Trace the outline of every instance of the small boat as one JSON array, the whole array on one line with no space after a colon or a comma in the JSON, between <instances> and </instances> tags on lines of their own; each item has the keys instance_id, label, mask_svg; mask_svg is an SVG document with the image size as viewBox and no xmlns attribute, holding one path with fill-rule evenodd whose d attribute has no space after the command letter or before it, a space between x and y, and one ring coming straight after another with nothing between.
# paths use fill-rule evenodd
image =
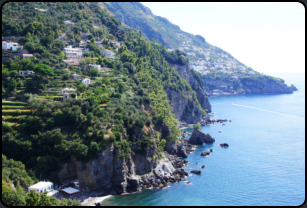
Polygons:
<instances>
[{"instance_id":1,"label":"small boat","mask_svg":"<svg viewBox=\"0 0 307 208\"><path fill-rule=\"evenodd\" d=\"M219 132L222 132L222 130L219 130Z\"/></svg>"}]
</instances>

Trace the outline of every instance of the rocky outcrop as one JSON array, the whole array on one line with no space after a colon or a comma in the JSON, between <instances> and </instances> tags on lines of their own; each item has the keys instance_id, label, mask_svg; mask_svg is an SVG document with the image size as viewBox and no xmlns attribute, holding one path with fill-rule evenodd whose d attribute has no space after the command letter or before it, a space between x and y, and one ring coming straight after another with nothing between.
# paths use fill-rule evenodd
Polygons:
<instances>
[{"instance_id":1,"label":"rocky outcrop","mask_svg":"<svg viewBox=\"0 0 307 208\"><path fill-rule=\"evenodd\" d=\"M204 143L212 143L216 140L209 134L206 134L203 132L199 130L197 130L195 129L192 134L192 135L188 141L188 143L195 145L202 145Z\"/></svg>"},{"instance_id":2,"label":"rocky outcrop","mask_svg":"<svg viewBox=\"0 0 307 208\"><path fill-rule=\"evenodd\" d=\"M234 89L238 94L253 93L292 93L298 89L292 84L291 86L287 86L284 82L284 80L267 76L263 76L261 77L249 77L239 78L238 80L226 79L228 80L222 79L213 79L203 78L204 84L207 86L211 86L212 89L219 89L222 84L228 88L222 90L225 92L230 92Z\"/></svg>"},{"instance_id":3,"label":"rocky outcrop","mask_svg":"<svg viewBox=\"0 0 307 208\"><path fill-rule=\"evenodd\" d=\"M223 147L228 147L230 146L226 143L221 143L220 146Z\"/></svg>"},{"instance_id":4,"label":"rocky outcrop","mask_svg":"<svg viewBox=\"0 0 307 208\"><path fill-rule=\"evenodd\" d=\"M62 168L58 173L58 177L61 183L68 183L73 180L78 180L79 184L81 190L98 191L101 195L114 194L118 194L134 192L143 188L157 187L164 188L168 183L177 182L188 175L183 168L187 161L183 161L177 157L177 155L184 156L189 154L193 146L187 143L183 136L176 144L170 144L170 152L174 151L172 156L165 153L161 153L163 158L154 160L154 155L156 155L156 145L152 145L146 148L145 154L130 153L123 159L119 157L120 151L114 147L113 143L109 143L106 148L106 149L99 153L98 158L85 163L77 161L74 157L71 157L71 161L63 165ZM136 147L131 147L132 151L136 153ZM153 131L152 131L155 140L158 141Z\"/></svg>"},{"instance_id":5,"label":"rocky outcrop","mask_svg":"<svg viewBox=\"0 0 307 208\"><path fill-rule=\"evenodd\" d=\"M201 171L199 170L192 170L191 173L197 174L201 174Z\"/></svg>"},{"instance_id":6,"label":"rocky outcrop","mask_svg":"<svg viewBox=\"0 0 307 208\"><path fill-rule=\"evenodd\" d=\"M176 142L171 142L168 140L166 140L165 151L172 155L176 155L180 157L186 158L192 151L193 145L189 144L187 139L185 139L186 134L185 133L187 132L182 132L180 136Z\"/></svg>"},{"instance_id":7,"label":"rocky outcrop","mask_svg":"<svg viewBox=\"0 0 307 208\"><path fill-rule=\"evenodd\" d=\"M176 69L181 77L187 81L195 92L196 92L197 98L203 110L206 110L206 112L211 112L211 105L209 101L207 96L205 95L205 91L203 87L204 86L200 86L193 76L190 68L189 67L189 63L188 63L184 65L172 64L170 62L170 65Z\"/></svg>"},{"instance_id":8,"label":"rocky outcrop","mask_svg":"<svg viewBox=\"0 0 307 208\"><path fill-rule=\"evenodd\" d=\"M170 100L170 104L172 108L174 111L176 119L179 119L180 121L184 121L187 123L196 123L200 121L201 121L202 115L201 109L192 101L192 95L187 96L189 97L184 97L181 93L176 91L169 88L168 87L165 91L169 100Z\"/></svg>"},{"instance_id":9,"label":"rocky outcrop","mask_svg":"<svg viewBox=\"0 0 307 208\"><path fill-rule=\"evenodd\" d=\"M201 156L209 156L210 154L210 152L208 151L203 151L202 153L201 151Z\"/></svg>"}]
</instances>

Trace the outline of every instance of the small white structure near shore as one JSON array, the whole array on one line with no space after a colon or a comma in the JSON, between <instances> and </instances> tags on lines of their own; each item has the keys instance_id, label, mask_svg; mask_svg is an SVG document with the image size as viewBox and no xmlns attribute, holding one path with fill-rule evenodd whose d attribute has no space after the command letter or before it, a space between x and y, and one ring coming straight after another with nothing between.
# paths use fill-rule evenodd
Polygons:
<instances>
[{"instance_id":1,"label":"small white structure near shore","mask_svg":"<svg viewBox=\"0 0 307 208\"><path fill-rule=\"evenodd\" d=\"M66 193L66 194L70 195L80 192L79 190L71 187L70 187L60 190Z\"/></svg>"},{"instance_id":2,"label":"small white structure near shore","mask_svg":"<svg viewBox=\"0 0 307 208\"><path fill-rule=\"evenodd\" d=\"M38 193L44 193L44 192L53 190L53 183L51 182L39 182L29 187L28 188L28 192L32 191L33 190L37 192Z\"/></svg>"},{"instance_id":3,"label":"small white structure near shore","mask_svg":"<svg viewBox=\"0 0 307 208\"><path fill-rule=\"evenodd\" d=\"M55 190L51 190L51 191L47 193L47 197L48 195L49 197L58 195L59 191Z\"/></svg>"}]
</instances>

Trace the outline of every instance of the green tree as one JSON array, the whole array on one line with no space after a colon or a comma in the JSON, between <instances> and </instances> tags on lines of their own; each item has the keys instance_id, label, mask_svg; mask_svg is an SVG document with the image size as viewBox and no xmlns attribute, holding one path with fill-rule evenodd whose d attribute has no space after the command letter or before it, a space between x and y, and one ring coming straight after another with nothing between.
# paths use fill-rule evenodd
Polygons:
<instances>
[{"instance_id":1,"label":"green tree","mask_svg":"<svg viewBox=\"0 0 307 208\"><path fill-rule=\"evenodd\" d=\"M9 82L8 89L10 91L12 91L16 89L17 85L17 83L15 79L13 78L11 78Z\"/></svg>"},{"instance_id":2,"label":"green tree","mask_svg":"<svg viewBox=\"0 0 307 208\"><path fill-rule=\"evenodd\" d=\"M194 126L194 130L201 130L201 125L198 123Z\"/></svg>"},{"instance_id":3,"label":"green tree","mask_svg":"<svg viewBox=\"0 0 307 208\"><path fill-rule=\"evenodd\" d=\"M10 190L5 190L7 191L2 191L2 200L4 204L4 205L9 206L24 206L25 203L23 197L15 192L16 191Z\"/></svg>"},{"instance_id":4,"label":"green tree","mask_svg":"<svg viewBox=\"0 0 307 208\"><path fill-rule=\"evenodd\" d=\"M91 68L89 72L92 77L97 77L99 73L99 72L97 68L93 67L94 68Z\"/></svg>"},{"instance_id":5,"label":"green tree","mask_svg":"<svg viewBox=\"0 0 307 208\"><path fill-rule=\"evenodd\" d=\"M46 75L52 76L54 75L53 70L52 68L47 65L43 64L37 64L36 66L35 64L34 70L37 74Z\"/></svg>"}]
</instances>

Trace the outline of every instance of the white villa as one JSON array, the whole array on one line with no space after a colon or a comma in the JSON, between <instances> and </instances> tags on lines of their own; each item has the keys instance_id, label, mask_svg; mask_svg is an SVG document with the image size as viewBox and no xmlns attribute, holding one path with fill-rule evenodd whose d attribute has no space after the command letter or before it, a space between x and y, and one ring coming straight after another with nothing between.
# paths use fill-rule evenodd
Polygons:
<instances>
[{"instance_id":1,"label":"white villa","mask_svg":"<svg viewBox=\"0 0 307 208\"><path fill-rule=\"evenodd\" d=\"M81 84L89 85L91 83L89 78L86 78L81 81L83 83Z\"/></svg>"},{"instance_id":2,"label":"white villa","mask_svg":"<svg viewBox=\"0 0 307 208\"><path fill-rule=\"evenodd\" d=\"M26 76L33 75L33 70L27 70L25 71L19 70L19 76Z\"/></svg>"},{"instance_id":3,"label":"white villa","mask_svg":"<svg viewBox=\"0 0 307 208\"><path fill-rule=\"evenodd\" d=\"M75 24L69 20L65 20L67 21L64 21L65 24Z\"/></svg>"},{"instance_id":4,"label":"white villa","mask_svg":"<svg viewBox=\"0 0 307 208\"><path fill-rule=\"evenodd\" d=\"M101 55L104 57L110 57L115 56L115 52L111 51L112 50L104 49L106 50L101 50Z\"/></svg>"},{"instance_id":5,"label":"white villa","mask_svg":"<svg viewBox=\"0 0 307 208\"><path fill-rule=\"evenodd\" d=\"M100 65L90 64L89 63L90 68L97 68L99 71L101 68L101 66Z\"/></svg>"},{"instance_id":6,"label":"white villa","mask_svg":"<svg viewBox=\"0 0 307 208\"><path fill-rule=\"evenodd\" d=\"M71 77L73 80L80 79L81 79L81 75L77 74L72 74Z\"/></svg>"},{"instance_id":7,"label":"white villa","mask_svg":"<svg viewBox=\"0 0 307 208\"><path fill-rule=\"evenodd\" d=\"M61 90L60 89L60 93L64 94L65 93L74 93L77 91L75 89L71 88L65 88Z\"/></svg>"},{"instance_id":8,"label":"white villa","mask_svg":"<svg viewBox=\"0 0 307 208\"><path fill-rule=\"evenodd\" d=\"M21 46L17 43L16 42L2 41L2 49L6 50L10 49L11 50L16 50L20 48L22 48L22 46Z\"/></svg>"},{"instance_id":9,"label":"white villa","mask_svg":"<svg viewBox=\"0 0 307 208\"><path fill-rule=\"evenodd\" d=\"M38 8L35 7L35 10L38 10L43 12L48 11L48 9L44 9Z\"/></svg>"},{"instance_id":10,"label":"white villa","mask_svg":"<svg viewBox=\"0 0 307 208\"><path fill-rule=\"evenodd\" d=\"M35 56L32 54L24 54L22 55L24 60L24 58L30 58Z\"/></svg>"},{"instance_id":11,"label":"white villa","mask_svg":"<svg viewBox=\"0 0 307 208\"><path fill-rule=\"evenodd\" d=\"M32 191L33 190L37 192L38 193L43 193L47 191L49 192L49 191L53 190L53 183L51 182L39 182L29 187L28 188L28 192Z\"/></svg>"},{"instance_id":12,"label":"white villa","mask_svg":"<svg viewBox=\"0 0 307 208\"><path fill-rule=\"evenodd\" d=\"M82 49L80 48L72 48L71 44L70 46L65 47L63 50L67 57L81 57L82 55Z\"/></svg>"}]
</instances>

